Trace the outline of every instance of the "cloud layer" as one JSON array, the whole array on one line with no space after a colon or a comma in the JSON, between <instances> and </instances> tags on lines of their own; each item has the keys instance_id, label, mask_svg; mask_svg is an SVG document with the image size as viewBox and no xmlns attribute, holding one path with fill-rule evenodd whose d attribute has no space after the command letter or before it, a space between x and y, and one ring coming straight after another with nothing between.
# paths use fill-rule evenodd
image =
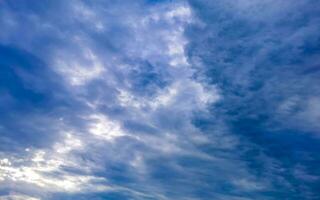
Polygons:
<instances>
[{"instance_id":1,"label":"cloud layer","mask_svg":"<svg viewBox=\"0 0 320 200\"><path fill-rule=\"evenodd\" d=\"M183 1L103 1L87 2L78 0L62 1L0 1L0 67L0 199L54 200L59 199L226 199L318 199L320 172L317 168L320 147L319 136L320 99L318 62L319 56L319 7L317 2L310 0L290 2L266 0L255 2L244 0L218 2L197 0Z\"/></svg>"}]
</instances>

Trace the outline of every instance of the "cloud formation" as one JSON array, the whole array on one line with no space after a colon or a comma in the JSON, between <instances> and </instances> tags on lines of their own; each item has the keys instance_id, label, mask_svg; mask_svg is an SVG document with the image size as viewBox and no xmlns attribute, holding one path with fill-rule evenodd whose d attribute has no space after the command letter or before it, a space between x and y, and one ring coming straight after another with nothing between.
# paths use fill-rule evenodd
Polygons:
<instances>
[{"instance_id":1,"label":"cloud formation","mask_svg":"<svg viewBox=\"0 0 320 200\"><path fill-rule=\"evenodd\" d=\"M317 61L319 57L318 3L311 0L289 2L268 0L253 2L245 0L213 2L199 0L181 1L102 1L88 2L77 0L59 1L0 1L0 67L0 199L54 200L59 199L220 199L317 199L320 173L316 166L319 161L319 101L320 97Z\"/></svg>"}]
</instances>

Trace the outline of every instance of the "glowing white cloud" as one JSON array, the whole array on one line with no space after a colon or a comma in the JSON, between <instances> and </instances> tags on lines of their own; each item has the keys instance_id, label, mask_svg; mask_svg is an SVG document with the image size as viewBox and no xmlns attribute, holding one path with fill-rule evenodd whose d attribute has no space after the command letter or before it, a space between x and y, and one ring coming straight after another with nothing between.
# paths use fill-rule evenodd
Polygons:
<instances>
[{"instance_id":1,"label":"glowing white cloud","mask_svg":"<svg viewBox=\"0 0 320 200\"><path fill-rule=\"evenodd\" d=\"M112 121L105 116L101 114L97 114L90 116L89 120L90 119L94 121L90 124L89 132L92 134L107 140L113 140L118 137L124 136L125 134L121 129L120 125L117 123L113 121Z\"/></svg>"}]
</instances>

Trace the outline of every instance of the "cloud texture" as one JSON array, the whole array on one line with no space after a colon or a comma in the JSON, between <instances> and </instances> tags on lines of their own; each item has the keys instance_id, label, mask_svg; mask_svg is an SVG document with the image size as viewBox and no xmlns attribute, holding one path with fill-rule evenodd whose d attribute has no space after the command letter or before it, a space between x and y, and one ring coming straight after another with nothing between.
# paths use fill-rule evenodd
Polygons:
<instances>
[{"instance_id":1,"label":"cloud texture","mask_svg":"<svg viewBox=\"0 0 320 200\"><path fill-rule=\"evenodd\" d=\"M44 1L27 0L23 1L0 1L0 101L0 200L25 200L104 199L179 199L183 200L204 199L238 200L261 199L319 199L320 173L318 168L320 144L320 99L319 80L320 4L313 0L294 1L290 2L269 0L255 1L240 0L214 1L197 0L181 1L151 0L124 1Z\"/></svg>"}]
</instances>

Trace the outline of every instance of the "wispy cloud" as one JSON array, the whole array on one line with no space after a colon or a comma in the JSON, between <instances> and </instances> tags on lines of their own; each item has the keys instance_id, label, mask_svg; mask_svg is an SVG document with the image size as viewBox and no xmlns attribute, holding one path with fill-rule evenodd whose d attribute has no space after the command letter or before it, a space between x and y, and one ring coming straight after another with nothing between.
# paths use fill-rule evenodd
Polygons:
<instances>
[{"instance_id":1,"label":"wispy cloud","mask_svg":"<svg viewBox=\"0 0 320 200\"><path fill-rule=\"evenodd\" d=\"M211 2L198 0L182 1L104 1L88 2L74 0L70 1L42 1L0 2L0 67L0 199L30 200L47 199L271 199L287 198L296 199L317 199L316 188L319 182L319 172L316 168L318 145L319 92L316 66L319 52L314 43L318 42L318 6L309 6L313 1L290 2L266 0L255 2L243 0L219 2ZM311 141L313 147L307 147Z\"/></svg>"}]
</instances>

